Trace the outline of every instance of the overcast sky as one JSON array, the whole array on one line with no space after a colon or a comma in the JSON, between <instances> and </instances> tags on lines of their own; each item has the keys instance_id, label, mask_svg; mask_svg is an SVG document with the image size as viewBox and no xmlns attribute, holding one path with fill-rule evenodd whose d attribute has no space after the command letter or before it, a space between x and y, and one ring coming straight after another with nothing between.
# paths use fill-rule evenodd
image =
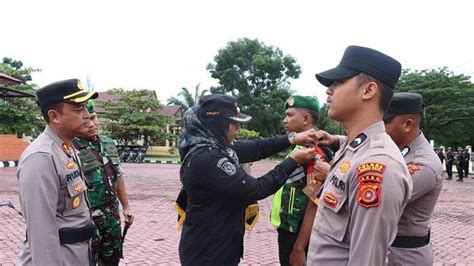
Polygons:
<instances>
[{"instance_id":1,"label":"overcast sky","mask_svg":"<svg viewBox=\"0 0 474 266\"><path fill-rule=\"evenodd\" d=\"M204 89L216 84L205 67L227 43L243 37L256 38L268 45L280 48L284 53L295 57L303 72L299 79L292 81L292 88L302 95L315 95L325 102L325 89L314 79L314 74L337 65L346 47L351 44L366 46L379 50L399 60L404 68L417 69L428 69L446 66L456 73L474 76L474 5L467 1L369 1L365 0L349 1L309 1L249 0L227 1L223 0L155 1L94 1L90 0L74 1L32 1L2 1L0 8L2 23L0 30L0 57L10 57L23 61L25 66L43 69L33 76L33 82L42 86L54 81L75 77L86 81L87 75L92 79L96 92L118 87L126 89L155 89L161 102L176 95L181 87L194 88L199 82Z\"/></svg>"}]
</instances>

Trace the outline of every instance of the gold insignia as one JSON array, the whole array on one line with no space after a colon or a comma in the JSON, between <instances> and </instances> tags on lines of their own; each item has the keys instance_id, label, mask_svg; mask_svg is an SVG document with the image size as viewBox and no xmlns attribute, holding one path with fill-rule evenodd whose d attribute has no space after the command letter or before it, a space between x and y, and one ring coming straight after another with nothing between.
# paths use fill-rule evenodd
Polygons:
<instances>
[{"instance_id":1,"label":"gold insignia","mask_svg":"<svg viewBox=\"0 0 474 266\"><path fill-rule=\"evenodd\" d=\"M74 208L74 209L78 207L79 207L81 201L80 196L80 195L76 196L75 196L72 201L72 208Z\"/></svg>"},{"instance_id":2,"label":"gold insignia","mask_svg":"<svg viewBox=\"0 0 474 266\"><path fill-rule=\"evenodd\" d=\"M290 99L289 97L287 101L288 105L288 106L293 107L295 103L295 101L293 97L290 97Z\"/></svg>"},{"instance_id":3,"label":"gold insignia","mask_svg":"<svg viewBox=\"0 0 474 266\"><path fill-rule=\"evenodd\" d=\"M257 222L259 215L259 207L257 203L247 206L245 212L245 228L249 231L251 231L255 226Z\"/></svg>"},{"instance_id":4,"label":"gold insignia","mask_svg":"<svg viewBox=\"0 0 474 266\"><path fill-rule=\"evenodd\" d=\"M412 164L408 164L407 167L411 176L412 175L417 171L421 169L420 168L418 165L411 163Z\"/></svg>"},{"instance_id":5,"label":"gold insignia","mask_svg":"<svg viewBox=\"0 0 474 266\"><path fill-rule=\"evenodd\" d=\"M82 187L81 183L78 183L74 185L74 189L76 192L80 192L82 188Z\"/></svg>"},{"instance_id":6,"label":"gold insignia","mask_svg":"<svg viewBox=\"0 0 474 266\"><path fill-rule=\"evenodd\" d=\"M64 152L70 157L72 156L71 152L68 145L69 144L63 143L61 146Z\"/></svg>"},{"instance_id":7,"label":"gold insignia","mask_svg":"<svg viewBox=\"0 0 474 266\"><path fill-rule=\"evenodd\" d=\"M73 169L74 167L74 162L73 164L72 160L68 160L66 164L66 168L69 169Z\"/></svg>"},{"instance_id":8,"label":"gold insignia","mask_svg":"<svg viewBox=\"0 0 474 266\"><path fill-rule=\"evenodd\" d=\"M357 171L358 175L361 175L367 172L374 172L383 173L385 169L385 165L381 163L373 162L369 162L371 163L366 163L362 164L357 167Z\"/></svg>"},{"instance_id":9,"label":"gold insignia","mask_svg":"<svg viewBox=\"0 0 474 266\"><path fill-rule=\"evenodd\" d=\"M346 173L350 167L351 165L349 161L346 161L342 163L339 168L341 172L342 173Z\"/></svg>"},{"instance_id":10,"label":"gold insignia","mask_svg":"<svg viewBox=\"0 0 474 266\"><path fill-rule=\"evenodd\" d=\"M332 193L330 192L326 192L323 198L323 199L325 203L329 205L329 207L334 208L335 208L338 202L338 198Z\"/></svg>"},{"instance_id":11,"label":"gold insignia","mask_svg":"<svg viewBox=\"0 0 474 266\"><path fill-rule=\"evenodd\" d=\"M82 85L81 81L78 81L77 88L78 86L78 89L82 91L85 90L83 85Z\"/></svg>"}]
</instances>

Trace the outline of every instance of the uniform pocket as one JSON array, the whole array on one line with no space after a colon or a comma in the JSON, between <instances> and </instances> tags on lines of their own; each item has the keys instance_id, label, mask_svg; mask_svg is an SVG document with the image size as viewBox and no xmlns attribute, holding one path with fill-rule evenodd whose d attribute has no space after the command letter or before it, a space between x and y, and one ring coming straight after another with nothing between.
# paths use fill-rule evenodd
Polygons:
<instances>
[{"instance_id":1,"label":"uniform pocket","mask_svg":"<svg viewBox=\"0 0 474 266\"><path fill-rule=\"evenodd\" d=\"M87 208L85 200L84 193L87 189L87 187L82 178L75 178L75 179L68 181L65 188L66 189L65 194L65 204L64 215L67 216L76 214L84 211L84 208Z\"/></svg>"},{"instance_id":2,"label":"uniform pocket","mask_svg":"<svg viewBox=\"0 0 474 266\"><path fill-rule=\"evenodd\" d=\"M98 169L101 165L99 161L93 152L89 149L85 149L79 153L79 157L81 161L83 172L86 174Z\"/></svg>"},{"instance_id":3,"label":"uniform pocket","mask_svg":"<svg viewBox=\"0 0 474 266\"><path fill-rule=\"evenodd\" d=\"M320 204L317 212L318 220L316 227L318 231L338 241L342 241L344 237L349 221L350 217L347 204L345 204L348 196L346 192L338 189L332 186L329 186L323 190L320 199Z\"/></svg>"}]
</instances>

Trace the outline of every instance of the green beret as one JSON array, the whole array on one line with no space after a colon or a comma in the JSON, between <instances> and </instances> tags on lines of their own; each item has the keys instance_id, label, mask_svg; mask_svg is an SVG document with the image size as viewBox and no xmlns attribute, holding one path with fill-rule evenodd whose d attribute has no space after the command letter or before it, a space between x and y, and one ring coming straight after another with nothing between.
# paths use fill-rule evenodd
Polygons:
<instances>
[{"instance_id":1,"label":"green beret","mask_svg":"<svg viewBox=\"0 0 474 266\"><path fill-rule=\"evenodd\" d=\"M294 95L287 99L286 103L285 104L285 110L289 108L303 108L313 110L319 113L320 104L317 98L313 96L304 96Z\"/></svg>"},{"instance_id":2,"label":"green beret","mask_svg":"<svg viewBox=\"0 0 474 266\"><path fill-rule=\"evenodd\" d=\"M92 100L88 100L86 106L87 109L90 114L95 113L94 105L94 101Z\"/></svg>"}]
</instances>

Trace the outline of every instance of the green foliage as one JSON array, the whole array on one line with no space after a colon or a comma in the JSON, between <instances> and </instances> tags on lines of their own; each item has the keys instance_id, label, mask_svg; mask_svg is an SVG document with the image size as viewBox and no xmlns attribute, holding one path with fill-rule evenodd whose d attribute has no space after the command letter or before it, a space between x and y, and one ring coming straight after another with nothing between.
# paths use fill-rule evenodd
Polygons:
<instances>
[{"instance_id":1,"label":"green foliage","mask_svg":"<svg viewBox=\"0 0 474 266\"><path fill-rule=\"evenodd\" d=\"M345 134L344 129L340 123L334 120L329 119L328 114L328 108L326 103L324 103L320 108L318 126L319 129L324 130L330 133L331 134L337 134L341 135Z\"/></svg>"},{"instance_id":2,"label":"green foliage","mask_svg":"<svg viewBox=\"0 0 474 266\"><path fill-rule=\"evenodd\" d=\"M229 42L225 48L219 50L217 55L214 58L214 62L209 64L207 68L211 74L212 77L219 80L219 86L211 88L211 93L229 93L237 97L237 100L242 112L253 116L253 118L247 125L248 129L257 130L264 136L279 134L283 131L282 121L284 114L284 104L287 98L291 95L290 84L290 79L295 79L299 77L301 70L295 59L288 55L284 55L281 50L272 46L267 46L263 43L255 39L242 38L234 42Z\"/></svg>"},{"instance_id":3,"label":"green foliage","mask_svg":"<svg viewBox=\"0 0 474 266\"><path fill-rule=\"evenodd\" d=\"M178 93L178 97L172 97L167 100L168 102L168 106L172 104L181 106L183 112L184 112L189 108L197 104L200 98L201 97L210 91L206 89L201 91L200 88L200 84L197 84L195 88L194 95L192 95L190 91L186 88L182 87L180 92ZM183 99L178 99L181 97Z\"/></svg>"},{"instance_id":4,"label":"green foliage","mask_svg":"<svg viewBox=\"0 0 474 266\"><path fill-rule=\"evenodd\" d=\"M5 98L0 100L0 134L13 134L20 136L23 134L35 137L41 133L45 126L45 122L42 117L40 112L33 98ZM0 71L23 82L18 85L7 85L8 88L32 94L34 94L37 87L35 84L27 84L27 82L31 81L31 74L41 70L24 67L22 61L20 61L5 57L0 64Z\"/></svg>"},{"instance_id":5,"label":"green foliage","mask_svg":"<svg viewBox=\"0 0 474 266\"><path fill-rule=\"evenodd\" d=\"M474 84L470 81L470 77L465 75L456 75L445 67L444 68L416 71L418 70L404 70L396 88L396 92L414 92L423 95L425 108L424 119L422 129L427 138L434 139L437 146L441 145L454 147L459 146L463 147L474 143L474 123L472 123L474 116Z\"/></svg>"},{"instance_id":6,"label":"green foliage","mask_svg":"<svg viewBox=\"0 0 474 266\"><path fill-rule=\"evenodd\" d=\"M150 96L150 91L144 90L136 90L126 91L122 89L112 89L107 92L111 94L120 95L121 101L104 101L99 103L107 112L100 117L104 131L114 138L122 145L131 144L135 144L143 135L146 143L158 140L174 139L176 136L166 132L166 123L170 123L170 118L158 115L157 113L160 109L160 103L155 96Z\"/></svg>"},{"instance_id":7,"label":"green foliage","mask_svg":"<svg viewBox=\"0 0 474 266\"><path fill-rule=\"evenodd\" d=\"M242 140L253 139L259 138L260 136L259 132L252 130L251 130L244 128L240 128L239 131L237 138L238 139Z\"/></svg>"}]
</instances>

